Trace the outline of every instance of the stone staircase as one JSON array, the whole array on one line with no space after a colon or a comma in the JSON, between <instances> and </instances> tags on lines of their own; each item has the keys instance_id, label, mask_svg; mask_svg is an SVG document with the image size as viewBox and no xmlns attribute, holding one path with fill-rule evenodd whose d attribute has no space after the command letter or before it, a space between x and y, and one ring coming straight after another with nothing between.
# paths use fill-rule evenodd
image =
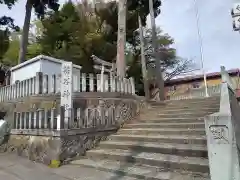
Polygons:
<instances>
[{"instance_id":1,"label":"stone staircase","mask_svg":"<svg viewBox=\"0 0 240 180\"><path fill-rule=\"evenodd\" d=\"M219 97L211 97L211 98L171 101L167 101L164 103L151 103L151 106L142 113L139 118L126 124L115 134L110 136L108 140L101 142L99 146L95 149L88 151L85 157L79 160L72 161L71 164L75 166L93 168L102 171L113 173L117 175L109 179L112 180L129 179L127 178L154 180L210 180L207 149L206 144L205 128L203 116L219 111Z\"/></svg>"}]
</instances>

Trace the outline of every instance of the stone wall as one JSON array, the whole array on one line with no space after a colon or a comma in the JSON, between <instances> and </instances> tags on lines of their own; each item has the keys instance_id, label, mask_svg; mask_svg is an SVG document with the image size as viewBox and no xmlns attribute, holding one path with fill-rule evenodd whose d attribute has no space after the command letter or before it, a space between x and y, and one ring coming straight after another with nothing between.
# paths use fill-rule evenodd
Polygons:
<instances>
[{"instance_id":1,"label":"stone wall","mask_svg":"<svg viewBox=\"0 0 240 180\"><path fill-rule=\"evenodd\" d=\"M93 132L85 134L68 135L56 137L51 136L23 135L11 135L6 143L0 146L0 152L5 152L16 153L20 156L25 157L33 161L40 162L50 166L53 160L58 161L62 164L67 161L74 157L84 155L86 151L98 145L101 140L105 140L109 134L110 134L116 131L113 129L109 129L108 131L106 130L103 132Z\"/></svg>"},{"instance_id":2,"label":"stone wall","mask_svg":"<svg viewBox=\"0 0 240 180\"><path fill-rule=\"evenodd\" d=\"M116 93L80 93L74 95L73 107L82 109L80 119L74 119L71 128L58 130L54 129L11 129L11 136L6 136L5 141L0 147L0 152L15 152L19 155L26 157L34 161L38 161L47 164L51 164L53 160L63 163L76 156L83 155L87 150L96 146L102 140L106 139L111 134L116 132L125 122L136 118L140 112L140 109L146 106L144 99L139 98L135 96ZM59 105L59 97L47 97L44 96L40 97L33 97L29 100L24 99L21 101L13 102L9 102L7 106L11 106L11 110L7 111L8 117L7 119L11 125L13 122L11 113L22 111L29 111L35 104L35 108L45 108L50 107L54 102ZM80 124L78 121L82 121L81 122L81 126L77 126Z\"/></svg>"}]
</instances>

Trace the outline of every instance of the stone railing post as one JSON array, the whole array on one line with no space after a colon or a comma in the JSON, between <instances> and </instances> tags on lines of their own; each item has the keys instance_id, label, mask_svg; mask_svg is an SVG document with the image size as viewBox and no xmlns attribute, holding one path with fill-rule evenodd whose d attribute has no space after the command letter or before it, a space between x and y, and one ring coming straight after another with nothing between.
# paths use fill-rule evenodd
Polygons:
<instances>
[{"instance_id":1,"label":"stone railing post","mask_svg":"<svg viewBox=\"0 0 240 180\"><path fill-rule=\"evenodd\" d=\"M52 75L51 78L51 83L50 81L51 84L50 89L50 93L54 94L56 91L56 75Z\"/></svg>"},{"instance_id":2,"label":"stone railing post","mask_svg":"<svg viewBox=\"0 0 240 180\"><path fill-rule=\"evenodd\" d=\"M23 129L23 122L22 113L19 113L19 117L20 115L19 120L19 129Z\"/></svg>"},{"instance_id":3,"label":"stone railing post","mask_svg":"<svg viewBox=\"0 0 240 180\"><path fill-rule=\"evenodd\" d=\"M32 122L33 118L32 113L33 115L32 111L29 111L29 125L28 125L30 130L31 129L33 128L33 120Z\"/></svg>"},{"instance_id":4,"label":"stone railing post","mask_svg":"<svg viewBox=\"0 0 240 180\"><path fill-rule=\"evenodd\" d=\"M124 93L126 93L127 95L128 91L128 82L127 78L125 78L123 79L124 89Z\"/></svg>"},{"instance_id":5,"label":"stone railing post","mask_svg":"<svg viewBox=\"0 0 240 180\"><path fill-rule=\"evenodd\" d=\"M16 112L14 112L13 115L13 127L12 125L13 129L17 129L16 126L17 128L16 121Z\"/></svg>"},{"instance_id":6,"label":"stone railing post","mask_svg":"<svg viewBox=\"0 0 240 180\"><path fill-rule=\"evenodd\" d=\"M115 92L116 90L116 79L113 75L112 73L110 76L110 86L111 92Z\"/></svg>"},{"instance_id":7,"label":"stone railing post","mask_svg":"<svg viewBox=\"0 0 240 180\"><path fill-rule=\"evenodd\" d=\"M72 89L73 87L73 92L78 92L78 89L79 85L78 84L80 83L80 79L79 81L78 76L74 75L73 78L73 82L72 87L73 85Z\"/></svg>"},{"instance_id":8,"label":"stone railing post","mask_svg":"<svg viewBox=\"0 0 240 180\"><path fill-rule=\"evenodd\" d=\"M38 94L42 94L43 90L42 92L43 88L42 89L43 81L43 76L42 72L38 72L37 74L36 72L36 84L35 93Z\"/></svg>"},{"instance_id":9,"label":"stone railing post","mask_svg":"<svg viewBox=\"0 0 240 180\"><path fill-rule=\"evenodd\" d=\"M234 88L233 85L231 78L226 70L227 69L223 66L221 66L221 73L222 83L226 82L234 91L236 89Z\"/></svg>"},{"instance_id":10,"label":"stone railing post","mask_svg":"<svg viewBox=\"0 0 240 180\"><path fill-rule=\"evenodd\" d=\"M92 92L94 91L94 75L93 74L89 74L89 91Z\"/></svg>"},{"instance_id":11,"label":"stone railing post","mask_svg":"<svg viewBox=\"0 0 240 180\"><path fill-rule=\"evenodd\" d=\"M19 113L15 112L14 115L14 127L15 129L19 129Z\"/></svg>"},{"instance_id":12,"label":"stone railing post","mask_svg":"<svg viewBox=\"0 0 240 180\"><path fill-rule=\"evenodd\" d=\"M205 117L205 125L207 138L207 142L209 162L210 168L211 180L225 180L227 179L232 180L236 179L236 180L240 178L239 171L239 153L236 146L236 139L233 127L231 116L221 112ZM223 172L222 169L226 169Z\"/></svg>"},{"instance_id":13,"label":"stone railing post","mask_svg":"<svg viewBox=\"0 0 240 180\"><path fill-rule=\"evenodd\" d=\"M65 124L65 107L64 106L60 106L60 114L59 112L60 115L57 119L57 130L59 130L64 129L65 125L64 122Z\"/></svg>"},{"instance_id":14,"label":"stone railing post","mask_svg":"<svg viewBox=\"0 0 240 180\"><path fill-rule=\"evenodd\" d=\"M61 91L61 74L58 74L56 78L56 93L62 92Z\"/></svg>"},{"instance_id":15,"label":"stone railing post","mask_svg":"<svg viewBox=\"0 0 240 180\"><path fill-rule=\"evenodd\" d=\"M23 128L23 129L27 129L27 123L26 112L22 112L21 114L22 114Z\"/></svg>"},{"instance_id":16,"label":"stone railing post","mask_svg":"<svg viewBox=\"0 0 240 180\"><path fill-rule=\"evenodd\" d=\"M100 84L101 82L100 87L101 88L100 91L103 92L104 92L104 66L102 66L101 69L101 77Z\"/></svg>"},{"instance_id":17,"label":"stone railing post","mask_svg":"<svg viewBox=\"0 0 240 180\"><path fill-rule=\"evenodd\" d=\"M81 121L81 110L82 109L78 108L76 110L76 116L78 125L77 125L80 129L83 123Z\"/></svg>"},{"instance_id":18,"label":"stone railing post","mask_svg":"<svg viewBox=\"0 0 240 180\"><path fill-rule=\"evenodd\" d=\"M26 95L27 85L27 80L23 80L23 97L27 96Z\"/></svg>"},{"instance_id":19,"label":"stone railing post","mask_svg":"<svg viewBox=\"0 0 240 180\"><path fill-rule=\"evenodd\" d=\"M118 77L114 77L116 78L116 92L121 92L121 88L120 77L116 76Z\"/></svg>"},{"instance_id":20,"label":"stone railing post","mask_svg":"<svg viewBox=\"0 0 240 180\"><path fill-rule=\"evenodd\" d=\"M221 68L222 83L221 85L220 108L219 112L205 117L205 125L207 138L207 142L209 162L211 178L213 180L221 180L232 179L230 180L240 179L239 151L238 142L239 135L238 128L239 121L238 120L239 113L238 112L240 109L236 98L232 90L234 90L232 85L231 80L229 75L223 66ZM237 114L237 117L233 116Z\"/></svg>"},{"instance_id":21,"label":"stone railing post","mask_svg":"<svg viewBox=\"0 0 240 180\"><path fill-rule=\"evenodd\" d=\"M129 78L128 81L128 94L131 94L132 90L131 84L131 80Z\"/></svg>"},{"instance_id":22,"label":"stone railing post","mask_svg":"<svg viewBox=\"0 0 240 180\"><path fill-rule=\"evenodd\" d=\"M32 94L36 94L36 76L32 78Z\"/></svg>"},{"instance_id":23,"label":"stone railing post","mask_svg":"<svg viewBox=\"0 0 240 180\"><path fill-rule=\"evenodd\" d=\"M124 78L123 77L119 77L120 81L120 92L123 93L124 93Z\"/></svg>"},{"instance_id":24,"label":"stone railing post","mask_svg":"<svg viewBox=\"0 0 240 180\"><path fill-rule=\"evenodd\" d=\"M43 109L38 109L38 117L39 125L39 129L42 129L43 127L43 122L44 124L43 117Z\"/></svg>"},{"instance_id":25,"label":"stone railing post","mask_svg":"<svg viewBox=\"0 0 240 180\"><path fill-rule=\"evenodd\" d=\"M48 79L48 75L46 74L43 75L43 80L42 87L43 85L42 89L42 93L44 94L47 94L49 91L48 85L49 85Z\"/></svg>"},{"instance_id":26,"label":"stone railing post","mask_svg":"<svg viewBox=\"0 0 240 180\"><path fill-rule=\"evenodd\" d=\"M0 87L0 100L2 103L3 99L3 89L4 88Z\"/></svg>"},{"instance_id":27,"label":"stone railing post","mask_svg":"<svg viewBox=\"0 0 240 180\"><path fill-rule=\"evenodd\" d=\"M32 95L32 85L33 81L31 77L28 82L29 83L28 90L29 95Z\"/></svg>"},{"instance_id":28,"label":"stone railing post","mask_svg":"<svg viewBox=\"0 0 240 180\"><path fill-rule=\"evenodd\" d=\"M109 81L108 83L109 78L108 80L109 76L107 75L103 75L103 83L104 89L103 87L103 92L108 92L109 90Z\"/></svg>"},{"instance_id":29,"label":"stone railing post","mask_svg":"<svg viewBox=\"0 0 240 180\"><path fill-rule=\"evenodd\" d=\"M10 100L11 99L12 91L12 86L9 85L8 87L8 91L9 91L7 99Z\"/></svg>"},{"instance_id":30,"label":"stone railing post","mask_svg":"<svg viewBox=\"0 0 240 180\"><path fill-rule=\"evenodd\" d=\"M82 92L86 92L86 74L85 73L81 73L81 82L82 86L81 90Z\"/></svg>"},{"instance_id":31,"label":"stone railing post","mask_svg":"<svg viewBox=\"0 0 240 180\"><path fill-rule=\"evenodd\" d=\"M30 94L29 88L31 84L30 83L30 79L27 79L26 82L26 95L29 96Z\"/></svg>"},{"instance_id":32,"label":"stone railing post","mask_svg":"<svg viewBox=\"0 0 240 180\"><path fill-rule=\"evenodd\" d=\"M55 117L56 115L56 108L52 108L51 110L50 123L50 128L52 129L56 129L57 128L58 130L58 122L57 122Z\"/></svg>"},{"instance_id":33,"label":"stone railing post","mask_svg":"<svg viewBox=\"0 0 240 180\"><path fill-rule=\"evenodd\" d=\"M130 80L131 84L131 93L134 94L135 94L135 83L133 78L131 76Z\"/></svg>"},{"instance_id":34,"label":"stone railing post","mask_svg":"<svg viewBox=\"0 0 240 180\"><path fill-rule=\"evenodd\" d=\"M38 111L36 108L34 111L34 129L38 129L39 128L39 124Z\"/></svg>"},{"instance_id":35,"label":"stone railing post","mask_svg":"<svg viewBox=\"0 0 240 180\"><path fill-rule=\"evenodd\" d=\"M22 97L23 95L23 81L20 81L19 84L19 97Z\"/></svg>"}]
</instances>

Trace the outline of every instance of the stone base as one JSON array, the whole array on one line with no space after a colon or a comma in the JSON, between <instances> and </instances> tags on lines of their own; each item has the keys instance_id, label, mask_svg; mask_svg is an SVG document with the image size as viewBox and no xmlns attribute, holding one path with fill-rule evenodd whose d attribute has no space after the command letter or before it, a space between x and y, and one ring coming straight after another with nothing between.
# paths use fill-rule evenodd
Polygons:
<instances>
[{"instance_id":1,"label":"stone base","mask_svg":"<svg viewBox=\"0 0 240 180\"><path fill-rule=\"evenodd\" d=\"M98 145L101 140L106 140L107 136L111 134L116 131L111 130L109 131L99 132L95 133L81 134L77 134L70 136L69 135L56 137L33 135L11 135L8 137L6 136L5 143L0 146L0 152L15 152L19 155L27 158L31 160L43 163L52 167L56 167L60 165L65 163L74 157L84 155L86 151L93 148Z\"/></svg>"}]
</instances>

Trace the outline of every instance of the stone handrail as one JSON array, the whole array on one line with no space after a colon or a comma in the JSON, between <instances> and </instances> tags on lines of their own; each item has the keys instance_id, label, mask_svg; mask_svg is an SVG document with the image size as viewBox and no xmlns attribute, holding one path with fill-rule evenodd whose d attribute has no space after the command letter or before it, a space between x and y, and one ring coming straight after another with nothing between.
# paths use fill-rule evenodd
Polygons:
<instances>
[{"instance_id":1,"label":"stone handrail","mask_svg":"<svg viewBox=\"0 0 240 180\"><path fill-rule=\"evenodd\" d=\"M127 94L94 92L78 93L73 99L74 104L72 109L67 109L73 113L72 117L67 119L64 114L66 110L62 107L45 109L40 109L36 108L28 111L22 112L16 111L14 117L14 123L11 132L10 139L1 145L0 143L0 152L3 151L16 152L34 161L38 161L51 166L56 162L62 164L74 157L85 154L86 151L95 147L102 140L106 139L111 134L116 132L121 126L125 122L134 118L138 115L140 108L138 97Z\"/></svg>"},{"instance_id":2,"label":"stone handrail","mask_svg":"<svg viewBox=\"0 0 240 180\"><path fill-rule=\"evenodd\" d=\"M15 111L13 118L14 119L11 132L14 134L30 134L35 135L39 134L43 135L60 136L62 132L67 133L66 131L71 130L75 130L70 132L71 133L82 132L82 133L90 130L97 129L113 128L115 129L121 126L121 124L132 118L136 116L135 112L138 112L136 104L139 100L135 96L127 95L122 95L120 96L116 93L109 93L106 95L99 93L94 93L92 94L78 95L72 100L75 102L75 106L71 109L66 110L58 105L55 105L55 107L49 108L42 108L34 107L25 111ZM65 111L70 111L68 112L73 115L66 122Z\"/></svg>"},{"instance_id":3,"label":"stone handrail","mask_svg":"<svg viewBox=\"0 0 240 180\"><path fill-rule=\"evenodd\" d=\"M120 102L127 102L122 104L125 105L135 104L135 88L133 78L122 78L114 76L109 76L103 73L94 75L82 73L80 75L73 74L73 67L71 62L62 62L61 74L57 76L55 75L50 76L37 73L36 77L19 82L11 86L5 87L2 89L4 93L2 100L8 100L22 98L15 106L12 129L19 131L22 130L27 133L32 130L36 129L51 130L75 129L92 128L100 126L112 126L116 124L121 124L122 120L118 120L124 113ZM42 105L38 102L27 104L29 97L32 99L39 97L48 97L49 100L54 94L58 94L52 100L52 105L46 105ZM129 113L133 107L125 107L125 108ZM23 108L25 103L27 107Z\"/></svg>"},{"instance_id":4,"label":"stone handrail","mask_svg":"<svg viewBox=\"0 0 240 180\"><path fill-rule=\"evenodd\" d=\"M0 102L4 109L8 109L6 119L11 127L10 138L4 136L4 143L0 144L0 151L16 151L20 155L26 156L32 160L42 162L49 165L55 164L55 162L62 163L76 156L82 155L88 150L96 146L102 140L106 139L110 134L114 133L121 127L123 123L137 117L142 106L144 106L144 100L138 98L135 94L135 88L133 79L108 76L103 73L95 75L81 73L80 77L73 73L70 62L63 62L61 70L61 77L56 75L50 76L38 73L36 77L0 89L2 94Z\"/></svg>"},{"instance_id":5,"label":"stone handrail","mask_svg":"<svg viewBox=\"0 0 240 180\"><path fill-rule=\"evenodd\" d=\"M39 73L37 73L35 77L30 78L23 81L18 81L11 85L0 87L0 102L3 102L29 96L43 94L56 94L60 93L61 74L57 75L50 75ZM73 80L72 86L73 92L118 92L126 94L135 94L135 87L133 78L121 78L114 76L103 75L102 79L100 74L89 74L81 73L80 76L73 76L72 80Z\"/></svg>"},{"instance_id":6,"label":"stone handrail","mask_svg":"<svg viewBox=\"0 0 240 180\"><path fill-rule=\"evenodd\" d=\"M213 114L205 117L205 125L207 137L207 141L209 162L210 168L211 180L235 180L240 179L240 169L239 160L240 154L239 150L240 146L240 109L235 92L233 88L232 83L229 76L224 67L221 67L222 82L221 86L220 105L219 112Z\"/></svg>"}]
</instances>

